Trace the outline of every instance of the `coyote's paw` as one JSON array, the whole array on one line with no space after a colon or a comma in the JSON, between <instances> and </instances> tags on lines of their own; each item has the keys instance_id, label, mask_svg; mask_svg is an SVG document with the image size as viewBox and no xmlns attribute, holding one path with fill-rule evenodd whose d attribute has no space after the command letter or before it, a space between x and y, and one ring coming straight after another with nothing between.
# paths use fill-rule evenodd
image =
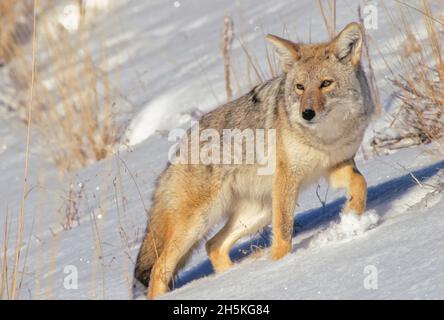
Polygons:
<instances>
[{"instance_id":1,"label":"coyote's paw","mask_svg":"<svg viewBox=\"0 0 444 320\"><path fill-rule=\"evenodd\" d=\"M289 243L285 243L273 244L271 252L271 256L273 260L278 260L282 258L290 252L292 247L291 240Z\"/></svg>"}]
</instances>

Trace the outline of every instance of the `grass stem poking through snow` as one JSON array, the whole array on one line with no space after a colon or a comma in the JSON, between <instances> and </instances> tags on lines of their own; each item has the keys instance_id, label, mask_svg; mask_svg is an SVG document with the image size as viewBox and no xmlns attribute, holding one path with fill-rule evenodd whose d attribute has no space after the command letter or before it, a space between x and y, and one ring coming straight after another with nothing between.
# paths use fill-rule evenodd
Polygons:
<instances>
[{"instance_id":1,"label":"grass stem poking through snow","mask_svg":"<svg viewBox=\"0 0 444 320\"><path fill-rule=\"evenodd\" d=\"M230 101L233 95L232 92L230 80L230 57L233 38L233 23L232 19L227 15L224 19L223 40L222 53L224 64L224 71L225 89L228 101Z\"/></svg>"},{"instance_id":2,"label":"grass stem poking through snow","mask_svg":"<svg viewBox=\"0 0 444 320\"><path fill-rule=\"evenodd\" d=\"M34 86L36 67L36 48L37 44L36 37L36 12L39 0L34 0L33 17L33 30L32 53L32 63L30 92L28 110L27 129L26 146L25 161L23 185L23 189L19 217L17 224L17 234L16 236L14 260L12 273L11 286L11 299L15 299L17 292L17 286L18 270L20 262L20 257L24 231L25 209L26 199L28 192L28 179L29 157L31 138L31 132L32 116L34 99Z\"/></svg>"}]
</instances>

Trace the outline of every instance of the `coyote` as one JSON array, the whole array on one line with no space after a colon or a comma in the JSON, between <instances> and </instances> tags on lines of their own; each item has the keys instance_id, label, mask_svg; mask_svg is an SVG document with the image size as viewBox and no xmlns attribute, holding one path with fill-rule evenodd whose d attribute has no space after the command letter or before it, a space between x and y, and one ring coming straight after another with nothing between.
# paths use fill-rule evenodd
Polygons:
<instances>
[{"instance_id":1,"label":"coyote","mask_svg":"<svg viewBox=\"0 0 444 320\"><path fill-rule=\"evenodd\" d=\"M294 214L298 194L301 189L324 176L333 187L346 189L348 197L343 211L360 214L365 211L367 191L366 181L356 167L354 157L362 141L364 133L374 111L374 105L368 83L360 62L363 40L363 31L358 23L350 23L330 42L318 44L297 44L270 34L265 38L275 47L283 73L278 77L260 84L243 96L222 106L203 116L199 123L200 129L213 128L220 132L224 129L274 129L276 133L275 150L276 159L274 171L271 175L257 175L257 165L209 164L170 164L158 178L145 236L139 252L135 268L135 278L148 287L147 298L152 299L168 291L173 276L184 263L192 250L219 221L227 221L219 232L206 243L206 249L215 272L223 272L233 264L229 256L231 247L241 238L272 224L272 236L271 258L277 260L291 252Z\"/></svg>"}]
</instances>

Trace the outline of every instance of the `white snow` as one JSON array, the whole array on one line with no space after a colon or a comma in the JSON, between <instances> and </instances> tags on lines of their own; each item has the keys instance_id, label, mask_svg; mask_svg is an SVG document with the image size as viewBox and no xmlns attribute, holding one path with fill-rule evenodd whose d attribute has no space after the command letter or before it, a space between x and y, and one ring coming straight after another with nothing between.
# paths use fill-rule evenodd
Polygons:
<instances>
[{"instance_id":1,"label":"white snow","mask_svg":"<svg viewBox=\"0 0 444 320\"><path fill-rule=\"evenodd\" d=\"M64 6L61 13L57 18L58 22L67 30L70 32L73 32L78 31L80 20L80 11L78 6L73 4L72 4Z\"/></svg>"},{"instance_id":2,"label":"white snow","mask_svg":"<svg viewBox=\"0 0 444 320\"><path fill-rule=\"evenodd\" d=\"M345 213L341 212L339 219L339 221L335 221L331 223L324 230L320 230L309 243L309 247L322 246L331 242L346 240L350 240L377 226L379 219L379 215L374 210L370 210L361 215L359 215L354 212Z\"/></svg>"},{"instance_id":3,"label":"white snow","mask_svg":"<svg viewBox=\"0 0 444 320\"><path fill-rule=\"evenodd\" d=\"M59 0L55 6L44 17L44 25L43 30L55 36L60 32L59 25L64 30L70 33L78 32L81 20L81 12L77 0ZM85 22L90 23L97 19L97 16L113 8L118 1L116 0L83 0L83 6L85 14Z\"/></svg>"},{"instance_id":4,"label":"white snow","mask_svg":"<svg viewBox=\"0 0 444 320\"><path fill-rule=\"evenodd\" d=\"M176 89L161 95L152 101L137 115L134 118L127 129L125 139L130 146L138 144L157 132L167 131L173 128L177 128L189 124L194 119L191 113L201 114L200 113L199 109L191 110L184 112L180 111L179 105L178 101L183 101L189 97L190 88L176 88ZM193 101L193 105L199 105L197 101ZM205 106L205 102L201 100L201 106Z\"/></svg>"},{"instance_id":5,"label":"white snow","mask_svg":"<svg viewBox=\"0 0 444 320\"><path fill-rule=\"evenodd\" d=\"M233 16L236 32L266 70L263 36L268 32L281 35L284 25L294 40L317 41L327 39L316 4L311 1L260 1L191 0L175 1L153 0L126 0L104 10L91 28L91 37L105 43L113 60L112 69L125 101L134 108L126 115L131 122L125 136L131 146L109 158L59 179L56 169L40 154L31 153L29 182L30 190L26 200L23 245L20 275L22 279L19 299L132 299L132 275L135 259L145 227L146 213L157 177L167 163L168 150L172 144L160 133L182 126L225 101L220 42L224 15ZM269 260L269 228L238 244L231 253L237 264L226 273L214 275L204 250L201 246L175 280L175 288L161 299L350 299L444 298L444 239L443 158L433 158L425 147L402 150L394 154L357 162L369 185L367 212L361 216L340 213L345 198L343 192L327 189L325 182L320 182L319 194L328 200L323 205L317 198L315 185L302 193L295 214L293 252L279 261ZM7 260L11 270L22 190L25 146L23 128L11 127L12 119L0 112L0 197L3 201L0 210L0 262L4 264L2 238L7 227L9 234ZM400 40L394 33L380 1L379 29L369 31L373 39L387 54L387 61L392 61L390 54L395 46L385 45ZM391 89L384 78L390 73L375 49L372 56L384 104L390 99ZM232 56L244 93L248 86L244 56L240 43L234 40ZM356 18L357 4L338 0L338 29ZM73 266L78 275L76 288L63 285ZM368 288L365 281L376 272L377 288ZM78 212L67 210L71 199L78 205ZM368 134L385 123L381 119L369 128ZM389 10L396 8L395 2L383 1ZM0 91L0 105L5 104L4 92ZM91 50L100 57L97 43ZM412 13L419 25L422 17Z\"/></svg>"}]
</instances>

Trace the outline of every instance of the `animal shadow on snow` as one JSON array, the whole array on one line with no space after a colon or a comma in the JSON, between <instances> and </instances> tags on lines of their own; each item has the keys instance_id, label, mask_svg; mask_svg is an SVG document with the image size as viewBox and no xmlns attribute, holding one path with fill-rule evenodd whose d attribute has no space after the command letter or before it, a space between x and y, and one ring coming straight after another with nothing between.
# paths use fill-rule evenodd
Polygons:
<instances>
[{"instance_id":1,"label":"animal shadow on snow","mask_svg":"<svg viewBox=\"0 0 444 320\"><path fill-rule=\"evenodd\" d=\"M381 218L390 210L392 201L402 196L406 193L413 187L418 184L412 177L410 173L404 175L370 187L368 188L367 205L367 210L374 209ZM293 237L298 233L316 230L325 226L337 218L345 201L345 196L326 204L322 207L308 210L297 215L295 220ZM236 262L253 253L255 247L269 247L271 244L271 229L268 227L257 236L234 247L229 256ZM179 274L174 281L174 289L179 288L192 281L215 273L208 258L194 267ZM418 170L411 172L419 182L423 182L436 174L439 170L444 169L444 160L434 164Z\"/></svg>"}]
</instances>

